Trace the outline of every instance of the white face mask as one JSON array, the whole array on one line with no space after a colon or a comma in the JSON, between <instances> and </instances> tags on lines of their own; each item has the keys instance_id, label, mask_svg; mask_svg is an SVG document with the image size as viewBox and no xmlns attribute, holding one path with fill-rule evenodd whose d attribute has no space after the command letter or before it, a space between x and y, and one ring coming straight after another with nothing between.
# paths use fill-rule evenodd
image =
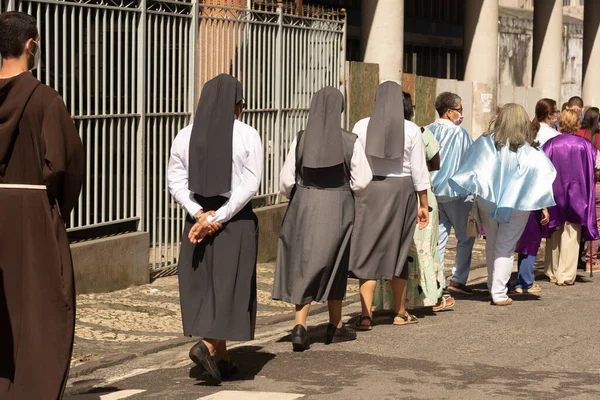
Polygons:
<instances>
[{"instance_id":1,"label":"white face mask","mask_svg":"<svg viewBox=\"0 0 600 400\"><path fill-rule=\"evenodd\" d=\"M34 53L28 48L29 53L34 56L33 66L32 66L31 70L39 69L41 64L41 54L40 41L38 40L39 41L32 40L32 42L36 44L36 52Z\"/></svg>"}]
</instances>

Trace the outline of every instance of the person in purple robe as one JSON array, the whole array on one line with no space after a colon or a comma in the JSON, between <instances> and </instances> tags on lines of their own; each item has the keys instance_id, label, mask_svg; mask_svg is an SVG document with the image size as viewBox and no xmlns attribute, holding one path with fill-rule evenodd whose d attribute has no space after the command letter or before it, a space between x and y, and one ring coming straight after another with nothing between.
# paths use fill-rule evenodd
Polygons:
<instances>
[{"instance_id":1,"label":"person in purple robe","mask_svg":"<svg viewBox=\"0 0 600 400\"><path fill-rule=\"evenodd\" d=\"M554 283L560 286L569 286L574 284L576 278L579 253L579 244L581 239L587 241L600 239L596 222L595 191L595 171L600 169L600 153L592 143L574 134L579 130L580 121L577 112L570 110L566 110L560 115L559 122L561 135L551 139L542 148L554 165L557 171L557 177L553 185L554 196L557 205L549 208L549 223L542 228L542 237L546 237L545 275Z\"/></svg>"}]
</instances>

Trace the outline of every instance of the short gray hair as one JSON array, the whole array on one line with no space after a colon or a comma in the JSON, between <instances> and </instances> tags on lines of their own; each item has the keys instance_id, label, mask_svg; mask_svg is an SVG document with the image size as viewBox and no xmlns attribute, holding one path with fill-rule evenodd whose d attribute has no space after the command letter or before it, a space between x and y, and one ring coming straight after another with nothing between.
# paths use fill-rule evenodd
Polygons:
<instances>
[{"instance_id":1,"label":"short gray hair","mask_svg":"<svg viewBox=\"0 0 600 400\"><path fill-rule=\"evenodd\" d=\"M457 105L462 102L461 97L454 93L448 92L443 92L437 96L435 103L435 108L441 118L447 110L456 108Z\"/></svg>"}]
</instances>

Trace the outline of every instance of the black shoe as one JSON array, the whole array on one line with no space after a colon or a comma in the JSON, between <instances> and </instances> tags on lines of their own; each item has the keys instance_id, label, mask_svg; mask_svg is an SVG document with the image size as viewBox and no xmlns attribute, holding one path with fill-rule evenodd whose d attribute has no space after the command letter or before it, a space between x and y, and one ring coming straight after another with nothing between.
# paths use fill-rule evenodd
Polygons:
<instances>
[{"instance_id":1,"label":"black shoe","mask_svg":"<svg viewBox=\"0 0 600 400\"><path fill-rule=\"evenodd\" d=\"M448 287L448 291L453 294L466 295L468 296L473 294L473 290L466 285L456 281L452 280L450 283Z\"/></svg>"},{"instance_id":2,"label":"black shoe","mask_svg":"<svg viewBox=\"0 0 600 400\"><path fill-rule=\"evenodd\" d=\"M308 333L305 327L299 324L293 328L291 335L291 339L293 347L293 351L297 352L301 352L310 349L310 342L309 338Z\"/></svg>"},{"instance_id":3,"label":"black shoe","mask_svg":"<svg viewBox=\"0 0 600 400\"><path fill-rule=\"evenodd\" d=\"M206 345L201 341L194 345L189 352L189 356L192 361L198 365L203 367L206 372L205 376L207 377L206 382L213 385L217 385L221 383L222 379L221 375L219 371L215 357L210 355L210 352Z\"/></svg>"},{"instance_id":4,"label":"black shoe","mask_svg":"<svg viewBox=\"0 0 600 400\"><path fill-rule=\"evenodd\" d=\"M333 325L329 324L327 327L327 334L325 344L328 344L344 342L355 340L357 338L356 331L346 326L342 326L341 328L337 328Z\"/></svg>"},{"instance_id":5,"label":"black shoe","mask_svg":"<svg viewBox=\"0 0 600 400\"><path fill-rule=\"evenodd\" d=\"M218 368L218 369L223 380L226 380L232 377L239 372L239 368L238 367L233 361L229 361L229 362L223 360L219 360L217 364Z\"/></svg>"}]
</instances>

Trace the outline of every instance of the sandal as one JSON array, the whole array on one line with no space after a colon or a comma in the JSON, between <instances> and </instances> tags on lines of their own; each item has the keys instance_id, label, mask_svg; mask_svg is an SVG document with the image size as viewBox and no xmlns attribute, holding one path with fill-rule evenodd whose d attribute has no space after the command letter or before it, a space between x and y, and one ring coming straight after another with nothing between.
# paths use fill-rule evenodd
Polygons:
<instances>
[{"instance_id":1,"label":"sandal","mask_svg":"<svg viewBox=\"0 0 600 400\"><path fill-rule=\"evenodd\" d=\"M513 304L513 300L510 298L509 298L506 300L495 302L492 299L492 304L496 306L509 306Z\"/></svg>"},{"instance_id":2,"label":"sandal","mask_svg":"<svg viewBox=\"0 0 600 400\"><path fill-rule=\"evenodd\" d=\"M565 282L559 283L557 281L556 285L559 286L564 287L568 286L572 286L575 284L573 283L569 283Z\"/></svg>"},{"instance_id":3,"label":"sandal","mask_svg":"<svg viewBox=\"0 0 600 400\"><path fill-rule=\"evenodd\" d=\"M361 331L368 331L372 330L374 323L371 317L369 316L360 316L359 320L357 321L355 325L355 329ZM369 325L363 325L364 320L369 320Z\"/></svg>"},{"instance_id":4,"label":"sandal","mask_svg":"<svg viewBox=\"0 0 600 400\"><path fill-rule=\"evenodd\" d=\"M453 298L449 295L443 295L436 305L431 308L435 312L439 312L448 310L452 309L455 305L456 303L454 298Z\"/></svg>"},{"instance_id":5,"label":"sandal","mask_svg":"<svg viewBox=\"0 0 600 400\"><path fill-rule=\"evenodd\" d=\"M407 312L403 313L405 314L399 313L397 314L394 320L393 325L403 325L414 324L418 323L418 321L417 317ZM403 320L403 322L398 322L397 323L396 318Z\"/></svg>"}]
</instances>

